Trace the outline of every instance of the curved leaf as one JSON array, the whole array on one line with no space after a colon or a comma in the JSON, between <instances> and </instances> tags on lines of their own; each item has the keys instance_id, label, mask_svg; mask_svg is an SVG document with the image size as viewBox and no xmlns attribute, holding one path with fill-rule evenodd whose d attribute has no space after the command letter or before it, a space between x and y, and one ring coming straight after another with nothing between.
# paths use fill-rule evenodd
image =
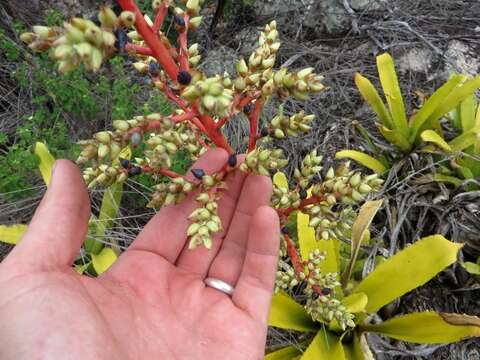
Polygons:
<instances>
[{"instance_id":1,"label":"curved leaf","mask_svg":"<svg viewBox=\"0 0 480 360\"><path fill-rule=\"evenodd\" d=\"M288 189L288 180L286 176L283 172L276 172L273 177L273 183L279 188Z\"/></svg>"},{"instance_id":2,"label":"curved leaf","mask_svg":"<svg viewBox=\"0 0 480 360\"><path fill-rule=\"evenodd\" d=\"M353 150L343 150L336 153L335 158L338 159L342 159L347 158L352 159L364 166L379 174L385 173L386 168L381 162L374 158L362 152Z\"/></svg>"},{"instance_id":3,"label":"curved leaf","mask_svg":"<svg viewBox=\"0 0 480 360\"><path fill-rule=\"evenodd\" d=\"M364 293L354 293L342 299L342 304L347 308L348 312L353 313L357 313L364 312L368 303L368 298L366 294Z\"/></svg>"},{"instance_id":4,"label":"curved leaf","mask_svg":"<svg viewBox=\"0 0 480 360\"><path fill-rule=\"evenodd\" d=\"M113 249L109 247L105 247L97 254L91 254L92 260L92 264L97 274L99 275L106 271L115 262L117 258L117 254L113 250Z\"/></svg>"},{"instance_id":5,"label":"curved leaf","mask_svg":"<svg viewBox=\"0 0 480 360\"><path fill-rule=\"evenodd\" d=\"M359 327L362 331L371 332L375 332L399 340L422 344L442 344L456 342L471 337L480 337L480 318L458 314L440 314L433 312L421 312L396 317L382 323L373 325L362 325Z\"/></svg>"},{"instance_id":6,"label":"curved leaf","mask_svg":"<svg viewBox=\"0 0 480 360\"><path fill-rule=\"evenodd\" d=\"M373 85L368 79L357 73L355 76L355 83L360 93L367 103L370 105L381 121L383 125L389 128L393 128L393 125L391 117L380 96L377 91Z\"/></svg>"},{"instance_id":7,"label":"curved leaf","mask_svg":"<svg viewBox=\"0 0 480 360\"><path fill-rule=\"evenodd\" d=\"M272 352L268 354L264 357L264 360L290 360L295 357L301 354L301 352L296 348L292 346L289 346L273 352Z\"/></svg>"},{"instance_id":8,"label":"curved leaf","mask_svg":"<svg viewBox=\"0 0 480 360\"><path fill-rule=\"evenodd\" d=\"M16 244L20 241L23 235L27 230L29 226L22 224L17 224L15 225L6 226L4 225L0 225L0 242L2 242L15 245Z\"/></svg>"},{"instance_id":9,"label":"curved leaf","mask_svg":"<svg viewBox=\"0 0 480 360\"><path fill-rule=\"evenodd\" d=\"M363 292L368 296L367 312L373 313L379 310L383 306L406 293L427 282L438 273L456 261L458 251L461 249L462 245L450 241L439 235L434 235L422 239L404 249L380 265L372 272L354 289L354 293Z\"/></svg>"},{"instance_id":10,"label":"curved leaf","mask_svg":"<svg viewBox=\"0 0 480 360\"><path fill-rule=\"evenodd\" d=\"M337 336L325 329L320 329L317 334L309 346L306 350L300 360L345 360L345 355L344 351L343 346L340 340Z\"/></svg>"},{"instance_id":11,"label":"curved leaf","mask_svg":"<svg viewBox=\"0 0 480 360\"><path fill-rule=\"evenodd\" d=\"M408 137L403 136L399 131L389 129L385 127L380 127L379 130L385 139L395 146L403 152L406 153L410 152L412 145L409 141Z\"/></svg>"},{"instance_id":12,"label":"curved leaf","mask_svg":"<svg viewBox=\"0 0 480 360\"><path fill-rule=\"evenodd\" d=\"M42 177L47 187L50 183L52 170L54 165L55 159L51 154L45 144L40 142L36 142L34 153L38 156L40 161L39 164L39 169L41 173Z\"/></svg>"},{"instance_id":13,"label":"curved leaf","mask_svg":"<svg viewBox=\"0 0 480 360\"><path fill-rule=\"evenodd\" d=\"M461 134L453 139L448 143L451 148L453 152L459 152L464 150L473 145L480 142L479 136L480 132L480 128L474 128L470 130Z\"/></svg>"},{"instance_id":14,"label":"curved leaf","mask_svg":"<svg viewBox=\"0 0 480 360\"><path fill-rule=\"evenodd\" d=\"M393 127L388 127L400 132L402 136L408 139L410 134L403 99L397 77L393 59L388 53L385 53L377 57L377 66L381 84L389 107L393 123Z\"/></svg>"},{"instance_id":15,"label":"curved leaf","mask_svg":"<svg viewBox=\"0 0 480 360\"><path fill-rule=\"evenodd\" d=\"M461 123L461 127L463 132L470 130L475 127L476 106L477 106L476 95L469 95L466 99L462 101L460 105Z\"/></svg>"},{"instance_id":16,"label":"curved leaf","mask_svg":"<svg viewBox=\"0 0 480 360\"><path fill-rule=\"evenodd\" d=\"M284 293L278 293L273 296L272 303L270 311L268 325L280 328L306 332L318 330L319 324L314 322L311 317L301 305L294 301L291 297Z\"/></svg>"},{"instance_id":17,"label":"curved leaf","mask_svg":"<svg viewBox=\"0 0 480 360\"><path fill-rule=\"evenodd\" d=\"M342 277L342 284L345 289L347 284L350 279L352 272L360 250L361 243L363 239L365 234L368 230L372 221L383 202L383 198L382 200L372 201L368 201L363 204L360 210L356 220L352 227L351 252L351 257L348 265Z\"/></svg>"},{"instance_id":18,"label":"curved leaf","mask_svg":"<svg viewBox=\"0 0 480 360\"><path fill-rule=\"evenodd\" d=\"M425 142L432 143L434 144L443 150L451 154L452 150L452 149L449 145L438 133L433 130L426 130L421 133L421 139Z\"/></svg>"},{"instance_id":19,"label":"curved leaf","mask_svg":"<svg viewBox=\"0 0 480 360\"><path fill-rule=\"evenodd\" d=\"M426 121L435 110L435 109L441 105L444 100L454 89L462 80L464 76L458 75L453 75L447 82L433 93L427 100L423 105L419 111L415 114L411 124L411 133L410 142L414 143L422 127Z\"/></svg>"},{"instance_id":20,"label":"curved leaf","mask_svg":"<svg viewBox=\"0 0 480 360\"><path fill-rule=\"evenodd\" d=\"M475 275L480 275L480 265L476 263L470 262L464 262L460 264L462 265L462 267L469 273Z\"/></svg>"},{"instance_id":21,"label":"curved leaf","mask_svg":"<svg viewBox=\"0 0 480 360\"><path fill-rule=\"evenodd\" d=\"M480 86L480 76L479 76L467 81L453 90L448 96L442 99L441 103L429 117L428 121L433 123L449 112L454 109L465 99L469 96L473 94Z\"/></svg>"}]
</instances>

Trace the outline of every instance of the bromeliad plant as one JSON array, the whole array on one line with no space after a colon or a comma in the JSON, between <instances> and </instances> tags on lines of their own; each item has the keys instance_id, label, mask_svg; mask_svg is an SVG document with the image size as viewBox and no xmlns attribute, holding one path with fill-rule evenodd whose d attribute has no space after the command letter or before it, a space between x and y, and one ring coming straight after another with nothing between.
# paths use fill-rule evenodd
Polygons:
<instances>
[{"instance_id":1,"label":"bromeliad plant","mask_svg":"<svg viewBox=\"0 0 480 360\"><path fill-rule=\"evenodd\" d=\"M285 115L282 111L270 121L268 126L260 131L258 123L263 106L273 95L284 101L289 96L305 101L310 94L324 90L321 77L313 72L313 67L294 72L284 68L274 70L277 52L280 46L275 20L268 24L260 35L257 48L247 60L241 58L237 63L237 76L232 78L227 73L207 78L197 67L201 57L197 44L187 45L187 32L197 28L201 19L200 10L203 0L185 0L181 2L155 0L151 2L156 15L153 21L143 15L134 0L117 0L123 11L119 14L104 6L95 19L74 18L60 27L34 26L32 32L22 34L21 38L35 51L47 51L63 73L82 65L93 71L99 71L103 63L116 54L126 54L137 60L132 64L141 74L150 77L152 85L164 92L176 108L172 115L153 114L113 121L113 129L96 133L92 139L80 141L82 149L78 163L88 165L84 171L84 177L90 188L96 186L111 186L142 173L148 174L158 183L148 206L157 208L182 201L188 194L197 191L198 208L189 216L192 223L188 230L190 249L200 245L211 247L213 234L223 228L217 213L217 201L222 193L225 176L237 167L244 171L265 175L274 172L288 164L280 149L270 149L262 138L293 136L309 130L313 116L301 113ZM194 160L211 146L223 148L231 154L228 163L221 172L206 175L203 169L192 169L192 177L186 177L173 171L171 158L180 151L187 151ZM245 162L240 165L234 152L222 133L222 127L239 112L247 115L250 125L250 134ZM162 30L168 11L173 15L173 22L178 34L177 43L173 44ZM123 148L132 148L137 156L131 160L119 158ZM313 203L318 198L314 196L308 200Z\"/></svg>"},{"instance_id":2,"label":"bromeliad plant","mask_svg":"<svg viewBox=\"0 0 480 360\"><path fill-rule=\"evenodd\" d=\"M276 284L280 291L274 296L269 322L271 326L303 333L299 338L299 346L289 346L272 351L266 355L266 360L300 359L305 360L354 360L371 359L372 355L364 335L371 332L404 341L423 344L437 344L454 342L470 337L480 337L480 318L472 316L429 311L402 315L379 323L373 315L395 299L424 284L441 271L456 261L457 255L462 246L449 241L437 234L420 240L383 262L363 280L357 282L351 277L361 250L361 242L369 239L368 228L382 201L371 201L363 205L351 230L351 247L349 259L343 259L340 242L335 238L327 240L318 240L314 229L308 226L310 219L306 214L298 214L298 245L302 256L290 256L290 260L281 260Z\"/></svg>"},{"instance_id":3,"label":"bromeliad plant","mask_svg":"<svg viewBox=\"0 0 480 360\"><path fill-rule=\"evenodd\" d=\"M355 82L362 96L375 113L378 119L377 127L384 138L403 154L408 154L425 143L432 143L455 154L460 152L480 141L477 136L480 130L477 126L472 126L467 130L463 129L463 134L449 142L448 146L442 136L442 131L440 120L445 117L465 100L469 98L480 86L480 76L470 79L460 75L454 75L442 86L433 93L424 103L419 110L407 117L402 95L398 81L393 60L389 54L383 54L377 57L377 67L380 81L386 101L386 105L372 83L368 79L357 73L355 77ZM377 159L365 153L353 150L344 150L337 153L337 158L351 158L378 173L384 173L392 164L392 156L380 150L361 127L359 128L368 142L372 152L377 153Z\"/></svg>"}]
</instances>

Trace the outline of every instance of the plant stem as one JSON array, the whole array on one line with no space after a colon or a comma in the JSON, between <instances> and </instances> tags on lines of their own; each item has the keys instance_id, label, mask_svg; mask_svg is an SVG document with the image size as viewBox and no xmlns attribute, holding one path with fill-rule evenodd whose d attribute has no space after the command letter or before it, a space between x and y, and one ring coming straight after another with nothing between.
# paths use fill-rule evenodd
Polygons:
<instances>
[{"instance_id":1,"label":"plant stem","mask_svg":"<svg viewBox=\"0 0 480 360\"><path fill-rule=\"evenodd\" d=\"M161 6L160 7L157 12L152 29L155 33L156 35L162 26L168 10L168 5L167 7L166 2L162 2Z\"/></svg>"},{"instance_id":2,"label":"plant stem","mask_svg":"<svg viewBox=\"0 0 480 360\"><path fill-rule=\"evenodd\" d=\"M257 138L258 119L260 114L263 107L263 105L262 101L258 99L255 103L255 106L250 116L250 134L249 141L248 152L251 152L255 147L256 143L258 136Z\"/></svg>"},{"instance_id":3,"label":"plant stem","mask_svg":"<svg viewBox=\"0 0 480 360\"><path fill-rule=\"evenodd\" d=\"M152 51L152 54L168 75L173 81L176 81L178 72L178 68L168 50L161 41L158 36L147 23L144 18L135 1L136 0L117 0L122 9L126 11L132 11L135 15L135 26L138 32L142 37Z\"/></svg>"},{"instance_id":4,"label":"plant stem","mask_svg":"<svg viewBox=\"0 0 480 360\"><path fill-rule=\"evenodd\" d=\"M179 61L180 69L183 71L189 71L189 62L188 58L187 41L188 26L189 16L188 14L185 14L184 18L185 26L179 34L178 40L179 46Z\"/></svg>"},{"instance_id":5,"label":"plant stem","mask_svg":"<svg viewBox=\"0 0 480 360\"><path fill-rule=\"evenodd\" d=\"M297 276L297 278L302 271L303 273L303 265L295 245L289 236L285 234L284 237L286 242L287 248L287 252L291 260L294 269Z\"/></svg>"},{"instance_id":6,"label":"plant stem","mask_svg":"<svg viewBox=\"0 0 480 360\"><path fill-rule=\"evenodd\" d=\"M130 53L134 53L136 54L148 56L152 56L153 54L152 50L149 48L148 48L138 45L130 43L127 43L125 46L125 50Z\"/></svg>"}]
</instances>

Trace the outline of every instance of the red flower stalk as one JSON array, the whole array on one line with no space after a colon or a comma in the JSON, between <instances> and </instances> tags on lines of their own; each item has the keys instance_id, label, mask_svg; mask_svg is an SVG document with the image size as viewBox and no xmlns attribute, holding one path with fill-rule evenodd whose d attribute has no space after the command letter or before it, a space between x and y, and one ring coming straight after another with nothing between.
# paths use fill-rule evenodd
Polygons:
<instances>
[{"instance_id":1,"label":"red flower stalk","mask_svg":"<svg viewBox=\"0 0 480 360\"><path fill-rule=\"evenodd\" d=\"M165 18L168 11L168 7L165 1L161 5L157 12L152 29L157 35L158 32L162 26Z\"/></svg>"},{"instance_id":2,"label":"red flower stalk","mask_svg":"<svg viewBox=\"0 0 480 360\"><path fill-rule=\"evenodd\" d=\"M263 104L261 100L257 99L256 103L255 101L255 106L251 114L249 119L250 121L250 136L249 141L248 152L251 152L255 147L258 136L257 137L258 119L259 118L262 108L263 108Z\"/></svg>"},{"instance_id":3,"label":"red flower stalk","mask_svg":"<svg viewBox=\"0 0 480 360\"><path fill-rule=\"evenodd\" d=\"M147 23L144 18L135 1L136 0L118 0L119 5L126 11L132 11L135 15L135 26L139 34L140 34L151 50L155 58L164 70L173 81L176 81L178 72L178 67L174 61L165 45L161 41L158 36Z\"/></svg>"}]
</instances>

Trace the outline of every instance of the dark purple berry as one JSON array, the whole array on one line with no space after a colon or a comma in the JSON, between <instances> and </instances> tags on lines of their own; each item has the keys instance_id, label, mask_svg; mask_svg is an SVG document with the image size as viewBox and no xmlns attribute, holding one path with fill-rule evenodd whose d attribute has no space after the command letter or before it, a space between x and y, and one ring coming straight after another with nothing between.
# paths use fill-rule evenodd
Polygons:
<instances>
[{"instance_id":1,"label":"dark purple berry","mask_svg":"<svg viewBox=\"0 0 480 360\"><path fill-rule=\"evenodd\" d=\"M175 15L174 18L174 20L177 26L181 27L185 27L185 23L184 19L180 16L179 15Z\"/></svg>"},{"instance_id":2,"label":"dark purple berry","mask_svg":"<svg viewBox=\"0 0 480 360\"><path fill-rule=\"evenodd\" d=\"M307 191L303 188L301 188L299 192L300 199L302 199L302 200L306 198L308 196Z\"/></svg>"},{"instance_id":3,"label":"dark purple berry","mask_svg":"<svg viewBox=\"0 0 480 360\"><path fill-rule=\"evenodd\" d=\"M180 70L177 76L177 81L182 85L189 85L192 79L192 78L189 72L182 70L181 72Z\"/></svg>"},{"instance_id":4,"label":"dark purple berry","mask_svg":"<svg viewBox=\"0 0 480 360\"><path fill-rule=\"evenodd\" d=\"M235 167L237 163L237 158L236 154L233 154L229 156L228 161L228 165L231 167Z\"/></svg>"},{"instance_id":5,"label":"dark purple berry","mask_svg":"<svg viewBox=\"0 0 480 360\"><path fill-rule=\"evenodd\" d=\"M253 104L250 103L246 105L243 108L243 112L247 115L249 115L251 112L253 108Z\"/></svg>"},{"instance_id":6,"label":"dark purple berry","mask_svg":"<svg viewBox=\"0 0 480 360\"><path fill-rule=\"evenodd\" d=\"M205 174L204 170L202 169L192 169L191 172L194 176L196 178L200 180L202 179Z\"/></svg>"},{"instance_id":7,"label":"dark purple berry","mask_svg":"<svg viewBox=\"0 0 480 360\"><path fill-rule=\"evenodd\" d=\"M320 294L318 292L314 291L311 296L311 297L313 300L317 300L319 298Z\"/></svg>"},{"instance_id":8,"label":"dark purple berry","mask_svg":"<svg viewBox=\"0 0 480 360\"><path fill-rule=\"evenodd\" d=\"M304 280L300 282L297 287L297 291L299 292L303 292L306 288L308 284L309 283L305 280Z\"/></svg>"},{"instance_id":9,"label":"dark purple berry","mask_svg":"<svg viewBox=\"0 0 480 360\"><path fill-rule=\"evenodd\" d=\"M322 294L327 296L331 294L332 293L332 289L328 288L324 288L321 290Z\"/></svg>"},{"instance_id":10,"label":"dark purple berry","mask_svg":"<svg viewBox=\"0 0 480 360\"><path fill-rule=\"evenodd\" d=\"M154 62L150 62L149 65L149 73L153 76L157 76L159 73L160 69L158 63Z\"/></svg>"},{"instance_id":11,"label":"dark purple berry","mask_svg":"<svg viewBox=\"0 0 480 360\"><path fill-rule=\"evenodd\" d=\"M122 167L126 169L128 169L130 166L130 161L126 159L121 159L120 162Z\"/></svg>"},{"instance_id":12,"label":"dark purple berry","mask_svg":"<svg viewBox=\"0 0 480 360\"><path fill-rule=\"evenodd\" d=\"M261 133L260 133L262 137L265 137L269 135L270 131L268 128L262 128Z\"/></svg>"},{"instance_id":13,"label":"dark purple berry","mask_svg":"<svg viewBox=\"0 0 480 360\"><path fill-rule=\"evenodd\" d=\"M137 166L133 166L135 167L130 168L128 172L130 176L131 175L133 176L137 175L140 175L142 172L142 168Z\"/></svg>"},{"instance_id":14,"label":"dark purple berry","mask_svg":"<svg viewBox=\"0 0 480 360\"><path fill-rule=\"evenodd\" d=\"M281 230L282 234L287 235L289 235L289 229L285 226L281 228Z\"/></svg>"},{"instance_id":15,"label":"dark purple berry","mask_svg":"<svg viewBox=\"0 0 480 360\"><path fill-rule=\"evenodd\" d=\"M116 41L115 46L117 50L122 51L124 50L126 45L129 41L129 39L126 33L122 29L118 29L115 31Z\"/></svg>"}]
</instances>

